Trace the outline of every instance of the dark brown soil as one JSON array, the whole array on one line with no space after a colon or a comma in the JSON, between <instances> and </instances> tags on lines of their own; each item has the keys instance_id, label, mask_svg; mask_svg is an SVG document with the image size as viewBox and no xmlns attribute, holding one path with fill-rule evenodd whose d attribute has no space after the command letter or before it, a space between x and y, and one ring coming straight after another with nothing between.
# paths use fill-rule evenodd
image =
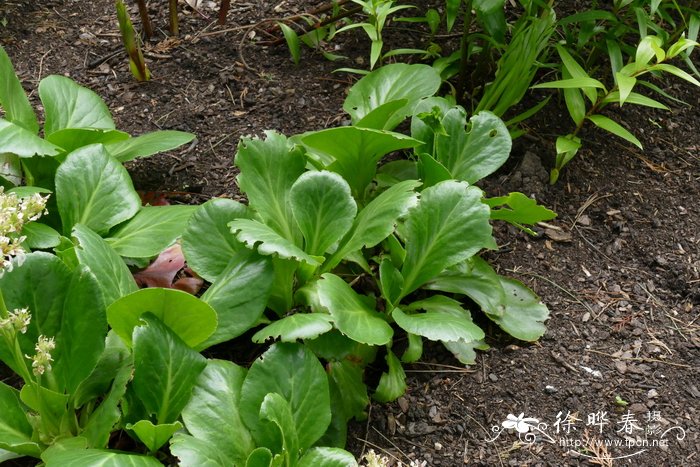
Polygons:
<instances>
[{"instance_id":1,"label":"dark brown soil","mask_svg":"<svg viewBox=\"0 0 700 467\"><path fill-rule=\"evenodd\" d=\"M347 444L357 456L371 448L397 462L422 461L435 466L562 465L602 465L681 466L700 465L700 321L700 90L674 80L658 83L688 105L667 102L671 113L627 106L615 111L616 118L640 137L644 152L600 131L584 132L585 146L554 187L547 184L547 170L556 135L569 130L563 103L553 101L532 123L531 136L517 141L509 168L482 185L492 197L516 189L532 195L559 214L536 240L503 225L495 226L501 248L488 256L502 273L521 279L534 289L551 310L547 334L536 344L525 344L508 339L495 329L487 330L492 348L479 354L476 365L465 370L442 350L429 348L423 363L408 367L409 391L397 403L371 406L369 421L352 424ZM180 40L166 41L166 1L149 1L159 33L147 49L154 80L141 84L133 81L121 51L112 1L17 0L0 3L1 44L6 48L26 88L35 98L38 81L51 73L66 74L105 97L120 129L137 134L161 128L187 130L198 135L194 145L134 163L129 167L138 190L171 192L169 196L199 203L213 196L237 196L232 159L239 136L275 129L288 134L337 125L346 118L340 106L354 78L331 72L341 66L355 66L367 56L367 41L359 34L338 39L339 52L352 58L338 65L305 49L301 66L292 65L285 46L266 47L250 44L248 26L266 18L285 16L318 6L322 1L233 1L226 32L214 24L213 2L203 2L201 15L183 7ZM509 416L522 414L547 424L534 440L510 431L494 432ZM393 26L386 31L390 41L401 46L424 39L417 29ZM98 66L91 66L117 50L118 54ZM255 39L268 37L258 27Z\"/></svg>"}]
</instances>

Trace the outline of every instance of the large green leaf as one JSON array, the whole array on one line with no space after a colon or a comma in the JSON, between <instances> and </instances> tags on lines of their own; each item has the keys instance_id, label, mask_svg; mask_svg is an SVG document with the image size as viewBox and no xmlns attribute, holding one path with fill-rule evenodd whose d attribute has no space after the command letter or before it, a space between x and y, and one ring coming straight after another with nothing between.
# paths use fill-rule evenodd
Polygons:
<instances>
[{"instance_id":1,"label":"large green leaf","mask_svg":"<svg viewBox=\"0 0 700 467\"><path fill-rule=\"evenodd\" d=\"M21 235L26 237L23 246L33 249L47 249L55 247L59 245L61 236L60 233L48 225L37 222L31 222L24 225L22 230Z\"/></svg>"},{"instance_id":2,"label":"large green leaf","mask_svg":"<svg viewBox=\"0 0 700 467\"><path fill-rule=\"evenodd\" d=\"M304 262L312 266L316 266L320 265L320 258L309 255L291 241L279 234L269 226L257 221L249 219L237 219L230 222L229 226L231 230L236 236L239 241L244 243L248 248L257 250L259 254L267 256L273 254L280 258L287 259L291 259L298 262Z\"/></svg>"},{"instance_id":3,"label":"large green leaf","mask_svg":"<svg viewBox=\"0 0 700 467\"><path fill-rule=\"evenodd\" d=\"M115 126L108 108L102 99L94 92L79 85L74 81L64 76L53 75L43 78L39 85L39 95L45 110L45 116L44 133L46 137L59 130L70 128L81 128L114 129Z\"/></svg>"},{"instance_id":4,"label":"large green leaf","mask_svg":"<svg viewBox=\"0 0 700 467\"><path fill-rule=\"evenodd\" d=\"M14 267L12 271L6 271L0 278L0 286L5 304L8 310L28 308L32 316L26 332L17 335L22 353L26 355L34 355L36 352L34 347L39 336L56 337L60 330L64 306L72 276L71 272L59 258L51 254L40 252L34 252L26 255L25 261L21 267ZM28 370L26 364L22 367L12 357L14 349L10 349L6 339L0 339L0 359L18 375L28 376Z\"/></svg>"},{"instance_id":5,"label":"large green leaf","mask_svg":"<svg viewBox=\"0 0 700 467\"><path fill-rule=\"evenodd\" d=\"M270 338L279 338L283 342L295 342L299 339L313 339L329 331L333 328L331 316L325 313L296 313L275 321L254 334L252 340L257 343L263 343Z\"/></svg>"},{"instance_id":6,"label":"large green leaf","mask_svg":"<svg viewBox=\"0 0 700 467\"><path fill-rule=\"evenodd\" d=\"M511 278L500 277L502 287L506 296L505 310L502 316L488 316L494 321L505 331L517 339L528 341L534 341L540 338L546 330L543 322L550 316L547 308L532 291L520 282Z\"/></svg>"},{"instance_id":7,"label":"large green leaf","mask_svg":"<svg viewBox=\"0 0 700 467\"><path fill-rule=\"evenodd\" d=\"M0 381L0 413L2 413L2 417L0 417L0 448L22 455L27 455L38 457L41 451L39 444L32 440L32 427L29 422L24 404L20 401L19 391Z\"/></svg>"},{"instance_id":8,"label":"large green leaf","mask_svg":"<svg viewBox=\"0 0 700 467\"><path fill-rule=\"evenodd\" d=\"M501 285L500 277L487 262L478 256L474 256L470 260L444 272L425 285L427 289L466 295L477 303L485 313L492 317L501 317L505 312L506 295Z\"/></svg>"},{"instance_id":9,"label":"large green leaf","mask_svg":"<svg viewBox=\"0 0 700 467\"><path fill-rule=\"evenodd\" d=\"M55 361L53 365L53 371L60 389L72 395L82 381L88 377L97 363L104 348L107 331L107 323L105 315L105 305L100 285L95 276L86 266L79 266L74 269L64 303L60 330L56 333L59 337L53 356Z\"/></svg>"},{"instance_id":10,"label":"large green leaf","mask_svg":"<svg viewBox=\"0 0 700 467\"><path fill-rule=\"evenodd\" d=\"M239 407L243 382L247 371L229 361L217 360L209 360L206 367L199 377L193 391L192 397L181 413L188 432L195 438L207 444L216 451L226 463L220 465L243 465L246 459L255 446L251 436L241 419L239 412Z\"/></svg>"},{"instance_id":11,"label":"large green leaf","mask_svg":"<svg viewBox=\"0 0 700 467\"><path fill-rule=\"evenodd\" d=\"M284 397L277 393L271 392L266 395L263 400L260 409L260 419L268 421L275 425L279 433L279 438L282 441L280 453L289 459L288 465L295 463L299 450L299 438L296 427L293 413L289 403Z\"/></svg>"},{"instance_id":12,"label":"large green leaf","mask_svg":"<svg viewBox=\"0 0 700 467\"><path fill-rule=\"evenodd\" d=\"M131 258L149 258L157 255L175 242L177 238L181 236L189 219L199 206L179 205L170 206L147 206L140 209L136 215L127 222L118 227L105 241L121 256Z\"/></svg>"},{"instance_id":13,"label":"large green leaf","mask_svg":"<svg viewBox=\"0 0 700 467\"><path fill-rule=\"evenodd\" d=\"M46 138L47 141L60 147L64 153L69 153L81 147L93 144L106 144L123 140L129 138L129 134L118 130L106 130L87 128L69 128L57 131Z\"/></svg>"},{"instance_id":14,"label":"large green leaf","mask_svg":"<svg viewBox=\"0 0 700 467\"><path fill-rule=\"evenodd\" d=\"M394 185L376 197L361 210L355 219L350 230L341 241L339 247L328 260L324 266L324 270L329 270L334 267L348 254L363 248L370 248L378 244L392 233L399 219L407 213L409 208L413 207L417 201L417 195L414 189L421 184L415 180L408 180Z\"/></svg>"},{"instance_id":15,"label":"large green leaf","mask_svg":"<svg viewBox=\"0 0 700 467\"><path fill-rule=\"evenodd\" d=\"M380 68L359 80L350 90L343 106L344 110L351 116L352 122L356 123L381 106L392 101L403 99L408 101L402 110L388 113L382 129L393 129L407 116L411 114L414 106L420 99L431 96L439 89L442 80L438 72L430 66L417 64L412 65L404 64L392 64Z\"/></svg>"},{"instance_id":16,"label":"large green leaf","mask_svg":"<svg viewBox=\"0 0 700 467\"><path fill-rule=\"evenodd\" d=\"M401 272L405 280L401 296L404 297L447 268L474 255L483 248L494 248L495 244L491 233L492 229L489 223L490 209L481 202L482 192L478 188L469 186L466 182L446 181L424 190L417 206L409 211L405 224L406 247L406 257Z\"/></svg>"},{"instance_id":17,"label":"large green leaf","mask_svg":"<svg viewBox=\"0 0 700 467\"><path fill-rule=\"evenodd\" d=\"M505 0L474 0L473 7L480 23L491 38L500 44L504 43L505 35L507 24L506 25L504 6Z\"/></svg>"},{"instance_id":18,"label":"large green leaf","mask_svg":"<svg viewBox=\"0 0 700 467\"><path fill-rule=\"evenodd\" d=\"M456 179L474 183L496 171L509 158L512 142L508 130L502 120L490 112L483 111L471 117L467 127L466 114L459 108L453 108L445 114L442 123L448 135L435 134L436 146L436 158L452 175Z\"/></svg>"},{"instance_id":19,"label":"large green leaf","mask_svg":"<svg viewBox=\"0 0 700 467\"><path fill-rule=\"evenodd\" d=\"M137 158L146 157L176 148L191 141L195 138L195 134L172 130L161 130L130 138L122 141L106 144L106 149L114 158L123 163Z\"/></svg>"},{"instance_id":20,"label":"large green leaf","mask_svg":"<svg viewBox=\"0 0 700 467\"><path fill-rule=\"evenodd\" d=\"M355 197L360 198L376 173L377 164L382 157L391 152L416 146L420 142L403 134L386 131L347 126L328 129L309 133L301 136L301 142L319 158L319 162L328 170L338 173L348 182Z\"/></svg>"},{"instance_id":21,"label":"large green leaf","mask_svg":"<svg viewBox=\"0 0 700 467\"><path fill-rule=\"evenodd\" d=\"M79 262L88 267L99 281L106 305L108 306L120 298L138 290L137 285L125 263L113 249L97 234L83 224L78 224L73 227L72 235L77 241L75 252Z\"/></svg>"},{"instance_id":22,"label":"large green leaf","mask_svg":"<svg viewBox=\"0 0 700 467\"><path fill-rule=\"evenodd\" d=\"M273 273L272 262L268 259L248 250L242 250L231 258L228 266L202 296L202 300L209 305L216 311L218 318L218 324L213 334L197 348L203 348L238 337L258 323L261 318L270 294L273 281Z\"/></svg>"},{"instance_id":23,"label":"large green leaf","mask_svg":"<svg viewBox=\"0 0 700 467\"><path fill-rule=\"evenodd\" d=\"M66 466L77 467L162 467L163 464L154 457L125 453L114 451L94 449L72 449L69 450L46 452L41 456L47 467L64 467Z\"/></svg>"},{"instance_id":24,"label":"large green leaf","mask_svg":"<svg viewBox=\"0 0 700 467\"><path fill-rule=\"evenodd\" d=\"M182 410L189 401L198 376L206 366L206 359L191 348L153 314L147 313L140 317L143 325L134 328L133 337L134 373L132 384L135 392L146 409L154 415L158 424L172 423L178 419Z\"/></svg>"},{"instance_id":25,"label":"large green leaf","mask_svg":"<svg viewBox=\"0 0 700 467\"><path fill-rule=\"evenodd\" d=\"M140 199L125 168L107 153L102 145L92 145L77 150L69 154L66 159L59 167L56 173L56 197L65 235L69 233L75 224L82 223L99 234L106 234L110 228L134 216L141 207Z\"/></svg>"},{"instance_id":26,"label":"large green leaf","mask_svg":"<svg viewBox=\"0 0 700 467\"><path fill-rule=\"evenodd\" d=\"M291 148L284 136L274 132L266 132L267 140L243 138L239 144L234 164L241 170L237 180L240 188L246 195L250 204L258 213L264 222L285 239L296 243L300 239L299 234L295 227L290 205L288 201L290 189L299 176L303 173L306 163L303 153L300 148Z\"/></svg>"},{"instance_id":27,"label":"large green leaf","mask_svg":"<svg viewBox=\"0 0 700 467\"><path fill-rule=\"evenodd\" d=\"M154 424L149 420L141 420L133 424L127 424L125 428L134 432L138 438L149 450L149 452L155 452L168 442L175 432L182 429L183 425L178 421L172 423L160 424Z\"/></svg>"},{"instance_id":28,"label":"large green leaf","mask_svg":"<svg viewBox=\"0 0 700 467\"><path fill-rule=\"evenodd\" d=\"M107 313L107 320L114 331L130 346L132 345L132 333L135 327L139 326L143 314L150 313L156 317L189 346L194 348L205 340L216 330L217 320L217 314L210 305L199 299L187 293L176 289L149 288L139 290L123 297L108 306Z\"/></svg>"},{"instance_id":29,"label":"large green leaf","mask_svg":"<svg viewBox=\"0 0 700 467\"><path fill-rule=\"evenodd\" d=\"M0 118L0 153L11 153L23 158L27 158L35 156L55 156L61 152L61 148L41 138L34 133L24 128L18 124Z\"/></svg>"},{"instance_id":30,"label":"large green leaf","mask_svg":"<svg viewBox=\"0 0 700 467\"><path fill-rule=\"evenodd\" d=\"M170 443L170 452L179 459L179 466L184 467L227 467L231 466L230 460L226 458L222 449L221 445L214 445L202 439L194 437L183 432L179 432L172 437ZM242 463L235 465L246 465Z\"/></svg>"},{"instance_id":31,"label":"large green leaf","mask_svg":"<svg viewBox=\"0 0 700 467\"><path fill-rule=\"evenodd\" d=\"M37 134L39 130L37 119L21 84L15 72L10 59L3 47L0 47L0 76L4 76L0 83L0 105L4 112L5 119L15 124L20 126L33 134Z\"/></svg>"},{"instance_id":32,"label":"large green leaf","mask_svg":"<svg viewBox=\"0 0 700 467\"><path fill-rule=\"evenodd\" d=\"M321 256L349 230L357 211L357 206L350 192L350 188L345 180L337 174L325 171L309 171L300 176L291 188L289 199L294 217L305 240L304 250L311 255Z\"/></svg>"},{"instance_id":33,"label":"large green leaf","mask_svg":"<svg viewBox=\"0 0 700 467\"><path fill-rule=\"evenodd\" d=\"M217 277L224 271L235 253L244 248L235 238L228 226L229 222L235 219L249 217L249 212L246 206L236 201L223 198L216 198L205 203L191 217L185 230L182 235L182 249L188 265L193 270L201 277L210 282L214 282Z\"/></svg>"},{"instance_id":34,"label":"large green leaf","mask_svg":"<svg viewBox=\"0 0 700 467\"><path fill-rule=\"evenodd\" d=\"M369 398L367 392L367 388L364 382L364 369L362 365L347 358L337 361L328 362L326 366L330 383L338 393L337 401L334 401L334 411L342 409L344 418L343 423L347 423L350 418L355 417L358 421L366 417L366 410L369 404ZM339 403L337 408L335 402Z\"/></svg>"},{"instance_id":35,"label":"large green leaf","mask_svg":"<svg viewBox=\"0 0 700 467\"><path fill-rule=\"evenodd\" d=\"M268 423L260 420L260 409L266 394L277 393L289 403L298 435L299 447L304 450L309 447L323 435L329 425L331 417L330 400L327 377L321 364L313 353L300 344L276 343L262 357L254 362L249 371L242 388L240 402L241 419L250 430L259 446L281 446L281 440Z\"/></svg>"},{"instance_id":36,"label":"large green leaf","mask_svg":"<svg viewBox=\"0 0 700 467\"><path fill-rule=\"evenodd\" d=\"M382 315L368 306L363 297L359 295L341 278L331 273L326 273L313 285L314 301L321 309L330 313L337 329L352 339L358 342L373 345L383 345L389 342L393 334L393 330Z\"/></svg>"},{"instance_id":37,"label":"large green leaf","mask_svg":"<svg viewBox=\"0 0 700 467\"><path fill-rule=\"evenodd\" d=\"M470 317L464 312L461 316L436 309L429 310L424 313L406 314L399 308L395 308L392 312L392 316L398 325L408 332L416 335L420 335L434 341L446 341L451 342L461 340L467 342L483 339L484 335L483 331L471 321Z\"/></svg>"}]
</instances>

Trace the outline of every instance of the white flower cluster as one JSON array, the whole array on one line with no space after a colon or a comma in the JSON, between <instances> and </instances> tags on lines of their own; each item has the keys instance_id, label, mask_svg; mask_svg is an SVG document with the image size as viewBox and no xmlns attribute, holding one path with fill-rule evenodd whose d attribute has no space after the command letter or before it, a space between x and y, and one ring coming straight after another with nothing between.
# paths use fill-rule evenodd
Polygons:
<instances>
[{"instance_id":1,"label":"white flower cluster","mask_svg":"<svg viewBox=\"0 0 700 467\"><path fill-rule=\"evenodd\" d=\"M11 270L13 266L12 261L15 257L19 266L24 261L24 251L21 246L26 237L19 234L25 224L39 219L42 215L47 213L45 206L48 198L37 193L20 199L15 193L5 193L4 187L0 186L0 277L5 270Z\"/></svg>"},{"instance_id":2,"label":"white flower cluster","mask_svg":"<svg viewBox=\"0 0 700 467\"><path fill-rule=\"evenodd\" d=\"M361 462L365 462L360 467L386 467L390 465L394 465L397 467L427 467L427 461L411 460L408 465L400 461L395 464L391 464L391 460L388 456L378 455L372 448L362 457Z\"/></svg>"},{"instance_id":3,"label":"white flower cluster","mask_svg":"<svg viewBox=\"0 0 700 467\"><path fill-rule=\"evenodd\" d=\"M53 359L50 352L55 348L55 341L53 337L50 338L40 335L37 343L35 346L36 354L33 356L25 355L25 357L32 360L32 365L34 376L44 375L45 371L50 371L52 368L51 363Z\"/></svg>"},{"instance_id":4,"label":"white flower cluster","mask_svg":"<svg viewBox=\"0 0 700 467\"><path fill-rule=\"evenodd\" d=\"M5 330L13 332L19 332L23 334L27 332L27 327L31 321L31 315L27 307L20 309L16 309L12 312L9 312L8 317L4 319L0 319L0 330Z\"/></svg>"}]
</instances>

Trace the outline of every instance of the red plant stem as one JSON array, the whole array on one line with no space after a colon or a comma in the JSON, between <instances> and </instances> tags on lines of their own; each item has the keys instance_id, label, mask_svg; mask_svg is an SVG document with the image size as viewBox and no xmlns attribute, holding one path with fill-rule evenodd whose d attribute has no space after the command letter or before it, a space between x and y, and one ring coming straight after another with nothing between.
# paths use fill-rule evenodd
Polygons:
<instances>
[{"instance_id":1,"label":"red plant stem","mask_svg":"<svg viewBox=\"0 0 700 467\"><path fill-rule=\"evenodd\" d=\"M226 19L228 12L230 8L230 0L222 0L221 3L218 15L218 23L219 25L223 25L226 23Z\"/></svg>"},{"instance_id":2,"label":"red plant stem","mask_svg":"<svg viewBox=\"0 0 700 467\"><path fill-rule=\"evenodd\" d=\"M146 0L137 0L138 7L143 29L143 32L146 39L150 39L153 35L153 29L148 12Z\"/></svg>"}]
</instances>

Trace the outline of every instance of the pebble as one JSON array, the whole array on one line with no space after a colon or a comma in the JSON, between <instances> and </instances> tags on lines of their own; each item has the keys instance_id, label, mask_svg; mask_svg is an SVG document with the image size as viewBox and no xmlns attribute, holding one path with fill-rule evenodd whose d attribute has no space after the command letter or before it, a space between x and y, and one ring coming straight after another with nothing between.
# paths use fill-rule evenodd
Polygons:
<instances>
[{"instance_id":1,"label":"pebble","mask_svg":"<svg viewBox=\"0 0 700 467\"><path fill-rule=\"evenodd\" d=\"M493 382L497 382L498 380L498 376L496 374L492 373L491 372L488 376L491 381Z\"/></svg>"}]
</instances>

